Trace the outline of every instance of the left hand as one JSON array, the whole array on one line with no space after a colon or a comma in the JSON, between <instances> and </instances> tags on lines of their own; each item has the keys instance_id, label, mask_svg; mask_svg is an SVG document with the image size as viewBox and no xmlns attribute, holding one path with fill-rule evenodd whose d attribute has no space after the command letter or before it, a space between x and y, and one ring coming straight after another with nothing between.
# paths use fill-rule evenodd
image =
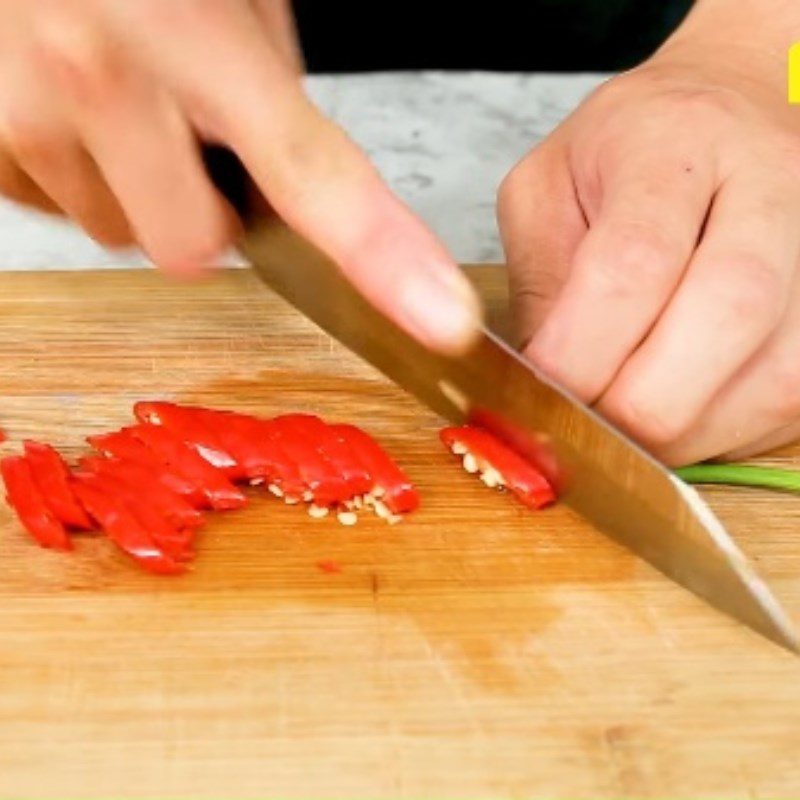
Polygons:
<instances>
[{"instance_id":1,"label":"left hand","mask_svg":"<svg viewBox=\"0 0 800 800\"><path fill-rule=\"evenodd\" d=\"M526 356L640 441L665 462L674 465L717 457L738 458L800 437L800 110L787 105L784 86L756 79L746 58L711 61L706 47L662 51L644 65L605 84L509 174L500 190L498 215L511 275L513 301Z\"/></svg>"}]
</instances>

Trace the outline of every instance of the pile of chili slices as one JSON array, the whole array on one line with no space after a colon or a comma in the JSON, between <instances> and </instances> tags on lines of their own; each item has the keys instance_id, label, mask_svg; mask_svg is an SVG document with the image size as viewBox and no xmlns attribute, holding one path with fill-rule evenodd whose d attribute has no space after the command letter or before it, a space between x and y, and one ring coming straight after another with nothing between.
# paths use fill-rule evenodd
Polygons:
<instances>
[{"instance_id":1,"label":"pile of chili slices","mask_svg":"<svg viewBox=\"0 0 800 800\"><path fill-rule=\"evenodd\" d=\"M52 446L26 440L23 454L1 459L0 466L9 503L28 532L43 547L72 550L72 532L101 530L145 569L158 574L182 573L194 555L195 534L205 521L205 512L239 509L248 501L239 484L262 485L289 505L305 503L312 518L335 512L343 525L356 524L358 511L369 509L392 524L419 506L419 495L409 478L368 434L352 425L330 425L314 415L291 414L265 420L244 414L161 402L140 402L133 407L138 423L111 433L87 438L95 453L82 457L73 470Z\"/></svg>"},{"instance_id":2,"label":"pile of chili slices","mask_svg":"<svg viewBox=\"0 0 800 800\"><path fill-rule=\"evenodd\" d=\"M137 423L110 433L87 437L95 452L82 457L73 469L50 444L24 441L24 453L0 460L8 500L23 526L42 547L72 550L72 533L100 530L145 569L156 574L180 574L194 557L197 530L206 522L207 511L229 511L243 507L248 500L240 485L262 486L289 505L305 504L309 515L318 519L334 512L343 525L355 525L359 512L369 510L392 524L419 507L420 497L412 482L375 440L354 425L330 424L311 414L291 414L265 419L240 413L161 402L139 402L133 407ZM468 425L443 429L439 435L446 447L460 459L465 470L479 476L488 487L513 493L527 508L540 509L557 500L552 486L532 464L486 430Z\"/></svg>"}]
</instances>

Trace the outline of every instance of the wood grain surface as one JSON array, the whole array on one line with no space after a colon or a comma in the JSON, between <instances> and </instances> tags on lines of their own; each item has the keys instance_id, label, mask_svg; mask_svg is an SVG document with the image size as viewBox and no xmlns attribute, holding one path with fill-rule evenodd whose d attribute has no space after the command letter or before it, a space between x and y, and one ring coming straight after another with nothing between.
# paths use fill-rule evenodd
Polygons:
<instances>
[{"instance_id":1,"label":"wood grain surface","mask_svg":"<svg viewBox=\"0 0 800 800\"><path fill-rule=\"evenodd\" d=\"M166 398L268 414L300 409L365 426L406 466L423 491L424 507L411 520L392 527L365 518L352 530L257 494L245 511L217 517L202 536L196 568L186 578L168 579L144 575L104 539L86 537L70 557L33 547L4 507L0 507L0 797L231 798L260 797L784 797L800 795L800 661L711 610L560 507L533 515L464 474L437 443L438 419L326 338L241 270L193 287L171 283L150 272L0 274L0 424L12 437L0 452L14 451L23 437L40 437L76 456L86 435L125 424L135 399ZM715 490L707 496L794 615L800 618L800 498L759 492ZM472 270L499 322L505 306L504 276L499 269ZM336 560L343 570L333 575L317 567L320 560ZM775 458L795 460L791 449Z\"/></svg>"}]
</instances>

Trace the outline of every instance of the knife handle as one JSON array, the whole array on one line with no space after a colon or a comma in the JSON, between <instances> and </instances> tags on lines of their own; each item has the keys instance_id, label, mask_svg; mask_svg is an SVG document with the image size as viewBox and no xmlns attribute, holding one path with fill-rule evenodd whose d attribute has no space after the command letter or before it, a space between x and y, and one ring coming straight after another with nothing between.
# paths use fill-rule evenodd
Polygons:
<instances>
[{"instance_id":1,"label":"knife handle","mask_svg":"<svg viewBox=\"0 0 800 800\"><path fill-rule=\"evenodd\" d=\"M267 204L238 156L230 149L221 145L203 144L200 149L204 164L210 178L217 189L233 207L246 226L259 211L265 210Z\"/></svg>"}]
</instances>

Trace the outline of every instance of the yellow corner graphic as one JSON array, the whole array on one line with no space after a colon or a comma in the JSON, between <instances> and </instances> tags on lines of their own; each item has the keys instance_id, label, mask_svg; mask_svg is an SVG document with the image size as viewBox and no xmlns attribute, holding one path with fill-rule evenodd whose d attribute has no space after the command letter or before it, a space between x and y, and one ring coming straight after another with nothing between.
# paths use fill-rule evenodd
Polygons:
<instances>
[{"instance_id":1,"label":"yellow corner graphic","mask_svg":"<svg viewBox=\"0 0 800 800\"><path fill-rule=\"evenodd\" d=\"M790 104L800 104L800 42L793 44L789 51L788 66L788 99Z\"/></svg>"}]
</instances>

